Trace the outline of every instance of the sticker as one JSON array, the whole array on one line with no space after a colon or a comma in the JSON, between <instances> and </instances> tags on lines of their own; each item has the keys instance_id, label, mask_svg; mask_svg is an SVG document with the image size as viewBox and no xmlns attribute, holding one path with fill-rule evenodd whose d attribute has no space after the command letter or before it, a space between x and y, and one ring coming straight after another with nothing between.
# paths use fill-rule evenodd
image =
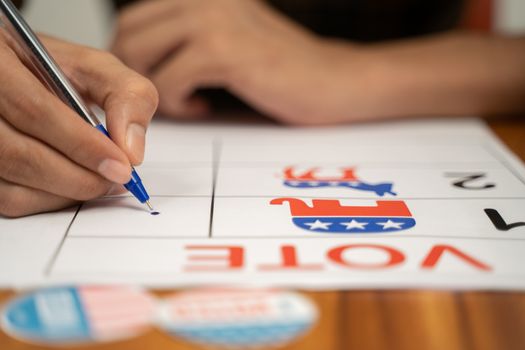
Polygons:
<instances>
[{"instance_id":1,"label":"sticker","mask_svg":"<svg viewBox=\"0 0 525 350\"><path fill-rule=\"evenodd\" d=\"M153 318L155 305L153 299L148 295L137 289L125 287L59 287L39 290L18 297L8 303L3 310L1 321L2 329L8 334L22 341L33 343L56 344L74 344L116 340L137 336L149 327Z\"/></svg>"},{"instance_id":2,"label":"sticker","mask_svg":"<svg viewBox=\"0 0 525 350\"><path fill-rule=\"evenodd\" d=\"M317 310L314 304L308 299L296 293L271 290L226 290L208 289L205 290L185 292L166 299L159 311L159 325L171 335L204 345L229 348L250 348L274 346L279 346L288 343L302 335L310 329L317 319Z\"/></svg>"}]
</instances>

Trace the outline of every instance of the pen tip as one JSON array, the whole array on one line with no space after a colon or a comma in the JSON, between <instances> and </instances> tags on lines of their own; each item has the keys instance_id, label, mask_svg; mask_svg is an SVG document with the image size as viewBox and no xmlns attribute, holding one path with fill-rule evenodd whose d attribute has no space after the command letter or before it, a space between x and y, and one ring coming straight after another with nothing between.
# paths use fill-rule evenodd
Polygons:
<instances>
[{"instance_id":1,"label":"pen tip","mask_svg":"<svg viewBox=\"0 0 525 350\"><path fill-rule=\"evenodd\" d=\"M154 209L148 200L147 202L146 200L146 203L151 212L155 211L154 210Z\"/></svg>"}]
</instances>

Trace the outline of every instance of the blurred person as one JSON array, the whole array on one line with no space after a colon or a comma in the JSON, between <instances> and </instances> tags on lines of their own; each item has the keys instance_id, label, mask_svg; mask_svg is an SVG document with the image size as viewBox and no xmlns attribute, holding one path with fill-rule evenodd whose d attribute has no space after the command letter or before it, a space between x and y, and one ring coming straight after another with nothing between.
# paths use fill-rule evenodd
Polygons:
<instances>
[{"instance_id":1,"label":"blurred person","mask_svg":"<svg viewBox=\"0 0 525 350\"><path fill-rule=\"evenodd\" d=\"M157 107L158 94L151 82L130 69L109 53L72 44L46 36L40 37L80 93L106 111L108 129L112 136L113 142L76 115L74 111L48 90L32 72L24 54L2 26L0 27L0 216L16 217L68 207L77 202L102 196L128 182L131 177L131 166L140 164L144 156L145 133L150 120Z\"/></svg>"},{"instance_id":2,"label":"blurred person","mask_svg":"<svg viewBox=\"0 0 525 350\"><path fill-rule=\"evenodd\" d=\"M198 118L209 114L211 108L208 100L195 92L203 88L223 88L260 112L283 122L297 124L324 124L397 117L513 114L525 111L525 38L494 35L457 30L464 6L461 0L276 0L269 3L259 0L152 0L136 2L116 0L121 10L112 51L126 64L152 80L160 94L160 114L177 118Z\"/></svg>"}]
</instances>

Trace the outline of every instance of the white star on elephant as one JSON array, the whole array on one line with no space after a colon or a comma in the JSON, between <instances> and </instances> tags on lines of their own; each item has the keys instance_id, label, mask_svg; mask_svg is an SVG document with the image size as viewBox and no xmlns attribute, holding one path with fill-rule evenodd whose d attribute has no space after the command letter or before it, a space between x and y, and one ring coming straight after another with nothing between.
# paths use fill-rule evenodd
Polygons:
<instances>
[{"instance_id":1,"label":"white star on elephant","mask_svg":"<svg viewBox=\"0 0 525 350\"><path fill-rule=\"evenodd\" d=\"M341 222L341 225L346 226L346 229L349 230L356 228L364 230L366 225L368 225L368 223L364 222L358 222L357 220L353 219L349 222Z\"/></svg>"},{"instance_id":2,"label":"white star on elephant","mask_svg":"<svg viewBox=\"0 0 525 350\"><path fill-rule=\"evenodd\" d=\"M327 222L323 222L317 219L315 222L310 223L306 223L304 224L310 227L310 230L320 229L324 230L328 230L330 225L332 225L332 223Z\"/></svg>"},{"instance_id":3,"label":"white star on elephant","mask_svg":"<svg viewBox=\"0 0 525 350\"><path fill-rule=\"evenodd\" d=\"M385 230L390 228L401 229L401 226L405 224L402 222L395 222L389 219L387 222L379 222L376 224L383 226L384 231Z\"/></svg>"}]
</instances>

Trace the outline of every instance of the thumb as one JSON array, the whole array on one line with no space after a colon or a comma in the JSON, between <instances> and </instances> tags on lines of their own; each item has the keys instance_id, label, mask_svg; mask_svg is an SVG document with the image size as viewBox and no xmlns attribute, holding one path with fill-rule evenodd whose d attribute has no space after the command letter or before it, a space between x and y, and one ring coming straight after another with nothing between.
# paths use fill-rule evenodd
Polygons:
<instances>
[{"instance_id":1,"label":"thumb","mask_svg":"<svg viewBox=\"0 0 525 350\"><path fill-rule=\"evenodd\" d=\"M53 41L53 48L60 53L59 58L67 57L61 62L76 88L88 97L105 111L108 130L113 141L126 154L133 165L139 165L143 160L144 156L146 131L158 105L158 95L157 91L151 82L126 66L114 56L106 52L88 48L66 45L58 41Z\"/></svg>"}]
</instances>

